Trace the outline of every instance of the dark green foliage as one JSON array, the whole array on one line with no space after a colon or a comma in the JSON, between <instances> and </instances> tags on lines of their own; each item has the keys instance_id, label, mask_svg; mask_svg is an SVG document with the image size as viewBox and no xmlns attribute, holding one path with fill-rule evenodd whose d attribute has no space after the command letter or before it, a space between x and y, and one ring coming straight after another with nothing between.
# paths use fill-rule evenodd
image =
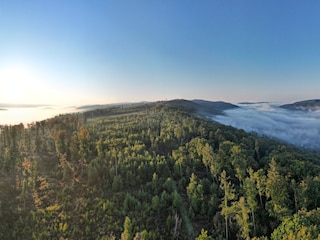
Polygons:
<instances>
[{"instance_id":1,"label":"dark green foliage","mask_svg":"<svg viewBox=\"0 0 320 240\"><path fill-rule=\"evenodd\" d=\"M317 237L318 231L320 196L320 156L277 143L267 138L262 138L198 117L187 106L160 102L155 104L124 106L96 110L80 114L63 115L30 125L0 126L0 239L184 239L242 239L271 237L276 240L287 234Z\"/></svg>"}]
</instances>

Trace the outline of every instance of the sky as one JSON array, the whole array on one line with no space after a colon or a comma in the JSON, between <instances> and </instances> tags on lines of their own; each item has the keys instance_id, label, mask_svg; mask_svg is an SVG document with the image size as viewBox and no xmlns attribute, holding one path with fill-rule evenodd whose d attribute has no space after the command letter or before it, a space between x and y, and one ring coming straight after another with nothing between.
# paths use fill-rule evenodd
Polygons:
<instances>
[{"instance_id":1,"label":"sky","mask_svg":"<svg viewBox=\"0 0 320 240\"><path fill-rule=\"evenodd\" d=\"M57 104L80 105L125 102L153 101L179 98L190 99L222 100L227 102L254 101L267 101L288 103L301 100L319 98L320 82L320 2L315 0L307 1L270 0L266 1L248 0L204 0L200 1L182 0L178 1L166 0L159 1L141 0L132 1L116 0L105 1L69 0L40 0L17 1L2 0L0 6L0 103Z\"/></svg>"}]
</instances>

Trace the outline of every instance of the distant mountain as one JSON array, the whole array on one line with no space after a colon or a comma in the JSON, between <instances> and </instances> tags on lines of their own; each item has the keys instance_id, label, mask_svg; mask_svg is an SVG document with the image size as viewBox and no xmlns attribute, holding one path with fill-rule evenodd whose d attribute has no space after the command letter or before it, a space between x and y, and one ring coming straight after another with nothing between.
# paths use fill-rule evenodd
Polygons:
<instances>
[{"instance_id":1,"label":"distant mountain","mask_svg":"<svg viewBox=\"0 0 320 240\"><path fill-rule=\"evenodd\" d=\"M287 109L292 110L309 111L320 111L320 99L312 99L314 100L309 100L296 102L291 104L286 104L279 107Z\"/></svg>"},{"instance_id":2,"label":"distant mountain","mask_svg":"<svg viewBox=\"0 0 320 240\"><path fill-rule=\"evenodd\" d=\"M211 110L215 110L216 111L221 112L225 110L236 108L238 108L239 107L233 104L221 101L214 101L198 100L193 100L191 101L197 104L202 108L209 111Z\"/></svg>"},{"instance_id":3,"label":"distant mountain","mask_svg":"<svg viewBox=\"0 0 320 240\"><path fill-rule=\"evenodd\" d=\"M87 111L99 109L102 109L114 107L119 107L138 106L143 105L149 102L143 102L131 103L125 102L123 103L116 103L104 104L86 105L81 106L77 107L76 108L76 109L81 110Z\"/></svg>"},{"instance_id":4,"label":"distant mountain","mask_svg":"<svg viewBox=\"0 0 320 240\"><path fill-rule=\"evenodd\" d=\"M229 109L238 108L238 106L234 105L233 104L221 101L215 101L197 100L199 99L194 100L174 99L176 100L172 100L164 102L164 104L166 104L177 107L186 108L190 110L188 111L192 111L204 116L213 115L219 115L223 114L223 111Z\"/></svg>"},{"instance_id":5,"label":"distant mountain","mask_svg":"<svg viewBox=\"0 0 320 240\"><path fill-rule=\"evenodd\" d=\"M106 110L112 108L118 108L137 107L145 105L154 105L152 104L161 105L167 105L176 108L181 109L185 109L191 112L195 112L199 114L204 116L211 115L218 115L223 114L223 111L230 109L237 108L239 107L230 103L219 101L193 100L177 99L167 101L149 102L127 103L119 103L99 105L88 105L77 107L78 110L89 111L93 111L105 109Z\"/></svg>"}]
</instances>

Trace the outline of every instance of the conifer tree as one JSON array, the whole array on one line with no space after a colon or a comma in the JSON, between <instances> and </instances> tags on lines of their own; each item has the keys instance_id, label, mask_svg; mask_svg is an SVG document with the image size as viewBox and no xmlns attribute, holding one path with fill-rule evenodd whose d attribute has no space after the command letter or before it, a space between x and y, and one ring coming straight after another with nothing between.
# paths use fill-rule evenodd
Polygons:
<instances>
[{"instance_id":1,"label":"conifer tree","mask_svg":"<svg viewBox=\"0 0 320 240\"><path fill-rule=\"evenodd\" d=\"M126 216L124 224L124 229L121 235L121 240L132 240L134 236L133 229L131 228L133 228L131 220L128 216Z\"/></svg>"}]
</instances>

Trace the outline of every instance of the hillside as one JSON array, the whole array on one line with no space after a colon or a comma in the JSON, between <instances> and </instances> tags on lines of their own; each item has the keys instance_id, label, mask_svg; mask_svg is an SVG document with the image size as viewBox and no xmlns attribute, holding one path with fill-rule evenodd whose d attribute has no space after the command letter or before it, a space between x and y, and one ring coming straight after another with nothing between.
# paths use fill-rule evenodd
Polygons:
<instances>
[{"instance_id":1,"label":"hillside","mask_svg":"<svg viewBox=\"0 0 320 240\"><path fill-rule=\"evenodd\" d=\"M214 101L216 102L201 100L193 100L191 101L195 103L199 106L198 108L198 112L203 114L206 116L208 113L209 115L216 114L223 114L223 111L231 109L237 108L239 107L233 104L221 101Z\"/></svg>"},{"instance_id":2,"label":"hillside","mask_svg":"<svg viewBox=\"0 0 320 240\"><path fill-rule=\"evenodd\" d=\"M32 124L26 129L22 124L14 126L1 126L0 137L0 214L0 239L196 239L278 239L291 234L306 239L317 238L320 233L320 212L318 208L320 204L320 156L214 122L201 117L194 108L198 102L179 100L128 106L117 106L76 114L68 114Z\"/></svg>"},{"instance_id":3,"label":"hillside","mask_svg":"<svg viewBox=\"0 0 320 240\"><path fill-rule=\"evenodd\" d=\"M221 114L225 110L236 108L238 108L239 107L233 104L221 101L216 101L196 100L191 100L177 99L175 100L168 101L164 102L160 102L166 104L167 104L171 106L174 106L192 110L194 112L200 113L199 112L215 114Z\"/></svg>"},{"instance_id":4,"label":"hillside","mask_svg":"<svg viewBox=\"0 0 320 240\"><path fill-rule=\"evenodd\" d=\"M296 102L291 104L287 104L280 106L280 107L291 110L309 111L319 111L320 109L320 99L316 99L312 100L309 100Z\"/></svg>"}]
</instances>

